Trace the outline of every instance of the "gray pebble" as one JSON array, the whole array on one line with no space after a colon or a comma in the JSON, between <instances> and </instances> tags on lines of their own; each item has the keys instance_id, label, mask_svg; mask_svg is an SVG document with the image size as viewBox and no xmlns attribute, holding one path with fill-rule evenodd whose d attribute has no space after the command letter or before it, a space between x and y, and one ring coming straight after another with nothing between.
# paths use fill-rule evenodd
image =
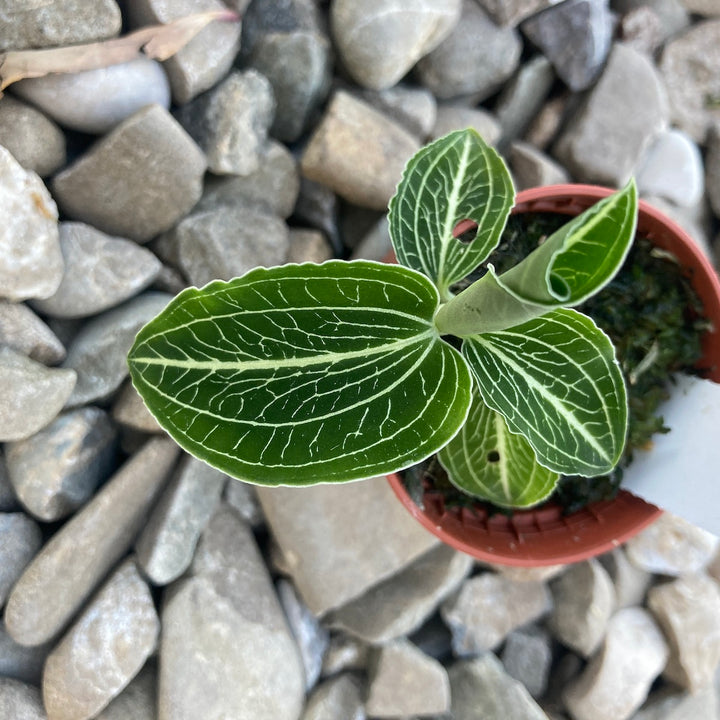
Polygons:
<instances>
[{"instance_id":1,"label":"gray pebble","mask_svg":"<svg viewBox=\"0 0 720 720\"><path fill-rule=\"evenodd\" d=\"M601 643L604 637L608 622L615 608L616 599L613 584L608 574L596 559L572 565L562 576L551 583L554 605L554 609L549 621L549 626L560 641L586 658L590 657Z\"/></svg>"},{"instance_id":2,"label":"gray pebble","mask_svg":"<svg viewBox=\"0 0 720 720\"><path fill-rule=\"evenodd\" d=\"M572 91L577 92L587 89L597 77L603 66L610 48L613 30L613 22L608 0L568 0L525 21L522 26L522 31L552 63L558 75Z\"/></svg>"},{"instance_id":3,"label":"gray pebble","mask_svg":"<svg viewBox=\"0 0 720 720\"><path fill-rule=\"evenodd\" d=\"M122 426L145 433L159 433L163 432L157 421L147 408L142 399L128 379L119 392L113 404L111 413L113 420Z\"/></svg>"},{"instance_id":4,"label":"gray pebble","mask_svg":"<svg viewBox=\"0 0 720 720\"><path fill-rule=\"evenodd\" d=\"M290 244L286 260L289 263L301 263L306 262L321 263L332 258L334 254L325 237L321 231L295 228L290 228L289 240Z\"/></svg>"},{"instance_id":5,"label":"gray pebble","mask_svg":"<svg viewBox=\"0 0 720 720\"><path fill-rule=\"evenodd\" d=\"M476 658L457 662L449 668L452 703L452 719L457 720L532 720L547 720L547 716L530 695L523 685L506 673L501 663L493 653L485 653Z\"/></svg>"},{"instance_id":6,"label":"gray pebble","mask_svg":"<svg viewBox=\"0 0 720 720\"><path fill-rule=\"evenodd\" d=\"M115 461L116 431L105 411L95 407L84 407L61 415L49 425L27 439L6 444L6 462L10 479L18 498L29 512L42 521L50 522L66 517L87 502L100 482L108 476Z\"/></svg>"},{"instance_id":7,"label":"gray pebble","mask_svg":"<svg viewBox=\"0 0 720 720\"><path fill-rule=\"evenodd\" d=\"M180 109L175 116L205 152L209 170L217 174L247 175L258 170L263 146L267 139L268 130L274 116L275 104L272 88L267 79L255 70L249 70L242 72L233 72L223 82Z\"/></svg>"},{"instance_id":8,"label":"gray pebble","mask_svg":"<svg viewBox=\"0 0 720 720\"><path fill-rule=\"evenodd\" d=\"M41 694L38 688L15 679L0 677L0 717L16 720L48 720L43 704Z\"/></svg>"},{"instance_id":9,"label":"gray pebble","mask_svg":"<svg viewBox=\"0 0 720 720\"><path fill-rule=\"evenodd\" d=\"M138 674L107 707L96 716L94 720L156 720L156 701L157 671L155 663L151 658Z\"/></svg>"},{"instance_id":10,"label":"gray pebble","mask_svg":"<svg viewBox=\"0 0 720 720\"><path fill-rule=\"evenodd\" d=\"M49 47L89 42L115 36L120 32L122 19L120 9L114 0L68 0L58 3L36 3L29 5L23 0L8 0L3 7L3 23L0 27L0 49L10 48L15 49Z\"/></svg>"},{"instance_id":11,"label":"gray pebble","mask_svg":"<svg viewBox=\"0 0 720 720\"><path fill-rule=\"evenodd\" d=\"M4 622L0 620L0 677L12 678L38 686L41 682L43 667L48 654L52 648L52 644L48 644L32 647L21 645L15 642L6 630Z\"/></svg>"},{"instance_id":12,"label":"gray pebble","mask_svg":"<svg viewBox=\"0 0 720 720\"><path fill-rule=\"evenodd\" d=\"M114 565L124 556L134 540L177 457L178 447L168 439L152 439L120 468L87 505L57 531L30 564L14 587L5 610L6 628L15 641L28 645L40 645L54 638L77 612ZM83 557L83 563L74 560Z\"/></svg>"},{"instance_id":13,"label":"gray pebble","mask_svg":"<svg viewBox=\"0 0 720 720\"><path fill-rule=\"evenodd\" d=\"M139 54L134 60L101 68L75 73L54 74L23 80L13 85L13 91L37 107L62 126L85 133L104 134L146 105L157 104L167 109L170 104L170 90L167 78L159 62Z\"/></svg>"},{"instance_id":14,"label":"gray pebble","mask_svg":"<svg viewBox=\"0 0 720 720\"><path fill-rule=\"evenodd\" d=\"M548 588L544 583L514 581L492 572L487 572L465 580L458 593L444 602L441 608L441 615L453 633L453 651L459 658L475 655L498 647L510 632L547 614L552 609L552 597Z\"/></svg>"},{"instance_id":15,"label":"gray pebble","mask_svg":"<svg viewBox=\"0 0 720 720\"><path fill-rule=\"evenodd\" d=\"M240 47L240 23L215 21L206 26L188 43L163 63L169 79L174 103L181 105L188 102L202 92L214 86L230 69ZM161 23L167 23L191 14L200 12L226 10L226 6L218 0L127 0L125 7L130 23L134 28Z\"/></svg>"},{"instance_id":16,"label":"gray pebble","mask_svg":"<svg viewBox=\"0 0 720 720\"><path fill-rule=\"evenodd\" d=\"M68 407L74 407L107 399L118 389L128 374L127 355L140 328L160 312L171 298L168 294L156 292L146 292L118 307L97 316L85 324L70 345L63 367L73 369L77 374L77 383L68 401Z\"/></svg>"},{"instance_id":17,"label":"gray pebble","mask_svg":"<svg viewBox=\"0 0 720 720\"><path fill-rule=\"evenodd\" d=\"M198 539L219 504L227 476L203 462L186 455L183 461L163 491L136 544L137 560L142 572L156 585L166 585L180 576L190 565Z\"/></svg>"},{"instance_id":18,"label":"gray pebble","mask_svg":"<svg viewBox=\"0 0 720 720\"><path fill-rule=\"evenodd\" d=\"M0 345L4 345L45 365L54 365L60 363L66 356L66 351L63 345L55 334L29 307L21 303L11 303L0 299Z\"/></svg>"},{"instance_id":19,"label":"gray pebble","mask_svg":"<svg viewBox=\"0 0 720 720\"><path fill-rule=\"evenodd\" d=\"M554 152L557 158L578 180L605 184L616 187L626 183L646 148L667 126L667 107L660 77L649 59L629 47L616 43L611 52L605 69L583 105L574 113L556 145Z\"/></svg>"},{"instance_id":20,"label":"gray pebble","mask_svg":"<svg viewBox=\"0 0 720 720\"><path fill-rule=\"evenodd\" d=\"M304 671L306 691L312 690L321 674L323 658L329 643L329 633L307 607L299 596L292 583L286 579L280 579L277 584L277 594L299 651Z\"/></svg>"},{"instance_id":21,"label":"gray pebble","mask_svg":"<svg viewBox=\"0 0 720 720\"><path fill-rule=\"evenodd\" d=\"M668 660L668 648L662 633L650 614L641 607L620 609L613 617L608 626L602 650L595 655L579 677L566 687L563 694L564 702L572 717L584 720L627 720L645 701L652 683L659 675Z\"/></svg>"},{"instance_id":22,"label":"gray pebble","mask_svg":"<svg viewBox=\"0 0 720 720\"><path fill-rule=\"evenodd\" d=\"M687 133L698 143L704 144L711 123L720 119L720 109L707 99L717 97L720 90L718 79L720 75L720 19L709 19L701 22L669 41L664 48L659 65L669 101L671 122L679 129Z\"/></svg>"},{"instance_id":23,"label":"gray pebble","mask_svg":"<svg viewBox=\"0 0 720 720\"><path fill-rule=\"evenodd\" d=\"M365 720L366 716L364 708L363 687L358 677L348 673L344 673L317 686L309 696L301 720L337 720L341 718L345 720Z\"/></svg>"},{"instance_id":24,"label":"gray pebble","mask_svg":"<svg viewBox=\"0 0 720 720\"><path fill-rule=\"evenodd\" d=\"M7 149L0 146L0 214L4 219L0 226L0 296L13 301L46 297L55 292L62 278L63 262L58 240L57 208L47 189L37 174L22 167Z\"/></svg>"},{"instance_id":25,"label":"gray pebble","mask_svg":"<svg viewBox=\"0 0 720 720\"><path fill-rule=\"evenodd\" d=\"M325 35L316 32L298 31L290 33L270 33L262 37L254 48L250 61L251 65L267 78L272 87L276 103L274 118L270 131L274 138L287 142L293 142L299 139L314 117L319 106L325 101L331 85L332 53L330 41Z\"/></svg>"},{"instance_id":26,"label":"gray pebble","mask_svg":"<svg viewBox=\"0 0 720 720\"><path fill-rule=\"evenodd\" d=\"M253 206L237 203L231 206L221 205L212 210L201 211L188 216L179 223L167 237L167 242L172 246L179 267L192 284L200 287L216 279L228 280L241 275L257 266L268 267L284 263L288 248L288 229L284 222L260 206ZM256 242L259 237L264 238L262 243Z\"/></svg>"},{"instance_id":27,"label":"gray pebble","mask_svg":"<svg viewBox=\"0 0 720 720\"><path fill-rule=\"evenodd\" d=\"M515 71L519 64L522 46L519 34L515 29L497 26L475 0L462 0L462 16L448 37L434 50L418 62L417 71L420 81L440 99L446 99L462 96L470 96L477 103L491 96Z\"/></svg>"},{"instance_id":28,"label":"gray pebble","mask_svg":"<svg viewBox=\"0 0 720 720\"><path fill-rule=\"evenodd\" d=\"M39 525L22 512L16 513L0 513L0 608L4 606L11 589L42 544L42 535Z\"/></svg>"},{"instance_id":29,"label":"gray pebble","mask_svg":"<svg viewBox=\"0 0 720 720\"><path fill-rule=\"evenodd\" d=\"M415 714L444 714L450 710L450 686L447 671L437 660L426 655L408 640L400 639L386 644L376 650L371 661L368 684L368 694L365 706L367 713L372 717L406 717Z\"/></svg>"},{"instance_id":30,"label":"gray pebble","mask_svg":"<svg viewBox=\"0 0 720 720\"><path fill-rule=\"evenodd\" d=\"M195 210L210 209L219 205L233 205L239 202L249 205L263 205L273 214L284 219L292 214L298 197L300 181L297 161L287 148L282 144L270 139L260 149L258 168L248 175L207 176L203 197Z\"/></svg>"},{"instance_id":31,"label":"gray pebble","mask_svg":"<svg viewBox=\"0 0 720 720\"><path fill-rule=\"evenodd\" d=\"M230 506L253 528L258 528L264 524L264 516L257 497L255 486L230 477L225 487L223 499Z\"/></svg>"},{"instance_id":32,"label":"gray pebble","mask_svg":"<svg viewBox=\"0 0 720 720\"><path fill-rule=\"evenodd\" d=\"M403 84L386 89L378 91L365 90L361 95L363 99L381 112L403 125L408 131L423 141L427 139L435 125L437 114L437 103L431 92L425 88Z\"/></svg>"},{"instance_id":33,"label":"gray pebble","mask_svg":"<svg viewBox=\"0 0 720 720\"><path fill-rule=\"evenodd\" d=\"M360 206L378 210L384 210L397 185L406 162L419 147L418 141L403 128L362 101L343 91L338 91L331 101L324 116L305 149L301 162L303 174L309 179L325 185L347 200Z\"/></svg>"},{"instance_id":34,"label":"gray pebble","mask_svg":"<svg viewBox=\"0 0 720 720\"><path fill-rule=\"evenodd\" d=\"M211 520L199 544L189 574L170 587L166 595L162 613L163 629L160 652L160 675L158 699L158 720L195 720L200 717L231 717L235 720L297 720L304 702L303 672L297 649L288 629L265 565L250 530L230 508L221 508ZM203 673L198 672L196 657L203 657Z\"/></svg>"},{"instance_id":35,"label":"gray pebble","mask_svg":"<svg viewBox=\"0 0 720 720\"><path fill-rule=\"evenodd\" d=\"M392 87L414 66L417 61L437 46L458 22L460 5L459 0L391 0L371 0L360 3L349 0L338 0L332 4L330 14L333 36L343 64L358 84L369 89L381 89Z\"/></svg>"},{"instance_id":36,"label":"gray pebble","mask_svg":"<svg viewBox=\"0 0 720 720\"><path fill-rule=\"evenodd\" d=\"M0 397L0 441L21 440L31 436L49 423L56 417L71 395L76 384L77 374L73 369L48 368L6 347L0 346L0 385L4 390Z\"/></svg>"},{"instance_id":37,"label":"gray pebble","mask_svg":"<svg viewBox=\"0 0 720 720\"><path fill-rule=\"evenodd\" d=\"M670 656L663 676L691 692L696 692L711 683L720 664L720 588L714 580L702 573L684 575L670 582L651 588L648 594L648 607L660 624L670 645Z\"/></svg>"},{"instance_id":38,"label":"gray pebble","mask_svg":"<svg viewBox=\"0 0 720 720\"><path fill-rule=\"evenodd\" d=\"M95 717L130 681L137 674L156 647L160 626L150 590L131 559L124 562L108 579L49 655L44 668L42 688L44 703L50 717L59 720L72 720Z\"/></svg>"},{"instance_id":39,"label":"gray pebble","mask_svg":"<svg viewBox=\"0 0 720 720\"><path fill-rule=\"evenodd\" d=\"M516 630L507 637L501 657L505 671L512 677L522 683L531 695L537 699L546 693L553 657L551 637L547 631L539 627L529 626L528 628Z\"/></svg>"},{"instance_id":40,"label":"gray pebble","mask_svg":"<svg viewBox=\"0 0 720 720\"><path fill-rule=\"evenodd\" d=\"M77 160L55 177L52 187L57 202L69 217L89 224L106 233L145 242L170 227L189 211L200 197L206 162L204 155L183 129L163 107L152 105L139 111L121 123Z\"/></svg>"},{"instance_id":41,"label":"gray pebble","mask_svg":"<svg viewBox=\"0 0 720 720\"><path fill-rule=\"evenodd\" d=\"M63 318L77 318L91 316L115 306L137 294L151 284L160 271L161 263L151 252L131 241L109 236L88 225L76 222L62 222L59 226L59 239L65 265L65 271L60 285L54 294L47 298L33 302L34 308L46 315Z\"/></svg>"},{"instance_id":42,"label":"gray pebble","mask_svg":"<svg viewBox=\"0 0 720 720\"><path fill-rule=\"evenodd\" d=\"M0 100L0 144L9 150L15 158L25 169L35 171L41 178L51 175L66 163L66 143L64 135L60 128L40 111L16 99L6 93Z\"/></svg>"},{"instance_id":43,"label":"gray pebble","mask_svg":"<svg viewBox=\"0 0 720 720\"><path fill-rule=\"evenodd\" d=\"M559 164L530 144L515 140L510 146L509 155L509 162L516 188L520 190L548 185L568 183L570 179L569 175Z\"/></svg>"},{"instance_id":44,"label":"gray pebble","mask_svg":"<svg viewBox=\"0 0 720 720\"><path fill-rule=\"evenodd\" d=\"M499 140L501 133L501 127L496 117L491 113L481 108L469 107L460 104L448 103L440 103L437 109L436 121L430 135L431 139L437 139L453 131L470 127L476 130L488 144L493 145Z\"/></svg>"}]
</instances>

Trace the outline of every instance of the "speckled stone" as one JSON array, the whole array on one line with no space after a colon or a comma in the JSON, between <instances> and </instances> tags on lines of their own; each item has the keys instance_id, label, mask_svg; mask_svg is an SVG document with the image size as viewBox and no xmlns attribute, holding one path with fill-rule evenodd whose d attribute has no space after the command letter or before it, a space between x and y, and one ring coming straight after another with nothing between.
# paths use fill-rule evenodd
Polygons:
<instances>
[{"instance_id":1,"label":"speckled stone","mask_svg":"<svg viewBox=\"0 0 720 720\"><path fill-rule=\"evenodd\" d=\"M54 294L45 299L33 301L33 307L45 315L62 318L77 318L95 315L117 305L139 293L151 284L161 270L161 263L150 251L128 240L109 236L88 225L76 222L62 222L59 226L59 239L65 265L63 279Z\"/></svg>"},{"instance_id":2,"label":"speckled stone","mask_svg":"<svg viewBox=\"0 0 720 720\"><path fill-rule=\"evenodd\" d=\"M69 515L89 500L99 483L109 475L115 462L116 440L117 433L106 412L98 407L84 407L61 415L46 427L25 440L6 444L6 462L9 476L17 497L32 515L43 521L56 521Z\"/></svg>"},{"instance_id":3,"label":"speckled stone","mask_svg":"<svg viewBox=\"0 0 720 720\"><path fill-rule=\"evenodd\" d=\"M43 705L40 691L36 687L14 679L0 677L0 717L16 720L48 720Z\"/></svg>"},{"instance_id":4,"label":"speckled stone","mask_svg":"<svg viewBox=\"0 0 720 720\"><path fill-rule=\"evenodd\" d=\"M74 370L49 368L14 351L7 347L0 347L0 385L4 390L0 397L0 441L10 441L21 440L31 436L52 421L63 407L71 395L76 384L77 374Z\"/></svg>"},{"instance_id":5,"label":"speckled stone","mask_svg":"<svg viewBox=\"0 0 720 720\"><path fill-rule=\"evenodd\" d=\"M156 698L157 676L156 665L151 658L134 679L95 718L95 720L156 720Z\"/></svg>"},{"instance_id":6,"label":"speckled stone","mask_svg":"<svg viewBox=\"0 0 720 720\"><path fill-rule=\"evenodd\" d=\"M670 657L664 672L665 677L692 692L696 692L711 682L720 663L720 586L712 579L706 575L698 573L681 577L671 582L653 587L648 594L648 607L658 620L670 645Z\"/></svg>"},{"instance_id":7,"label":"speckled stone","mask_svg":"<svg viewBox=\"0 0 720 720\"><path fill-rule=\"evenodd\" d=\"M215 21L206 26L187 44L162 64L170 82L174 103L180 105L185 104L202 92L214 86L230 69L239 49L241 28L239 22L229 22ZM225 10L227 6L218 0L128 0L124 3L129 21L133 28L160 23L166 23L194 13Z\"/></svg>"},{"instance_id":8,"label":"speckled stone","mask_svg":"<svg viewBox=\"0 0 720 720\"><path fill-rule=\"evenodd\" d=\"M141 577L133 560L126 560L112 575L95 596L48 657L44 670L42 687L44 704L52 720L75 720L95 717L134 677L156 647L160 626L148 585Z\"/></svg>"},{"instance_id":9,"label":"speckled stone","mask_svg":"<svg viewBox=\"0 0 720 720\"><path fill-rule=\"evenodd\" d=\"M236 720L297 720L304 702L304 686L302 665L266 568L249 528L230 508L222 507L213 517L201 538L189 573L170 587L165 595L162 613L163 632L161 641L158 704L158 720L195 720L201 717L224 717ZM199 673L195 657L203 659L203 672Z\"/></svg>"},{"instance_id":10,"label":"speckled stone","mask_svg":"<svg viewBox=\"0 0 720 720\"><path fill-rule=\"evenodd\" d=\"M109 234L143 242L168 229L189 211L201 196L206 160L202 152L167 110L158 105L150 105L129 117L54 178L52 186L54 196L61 208L70 219L81 221Z\"/></svg>"},{"instance_id":11,"label":"speckled stone","mask_svg":"<svg viewBox=\"0 0 720 720\"><path fill-rule=\"evenodd\" d=\"M347 200L360 206L380 210L386 209L388 201L394 193L406 162L419 148L419 142L403 128L362 101L343 91L337 91L304 151L301 162L302 172L306 178L325 185Z\"/></svg>"},{"instance_id":12,"label":"speckled stone","mask_svg":"<svg viewBox=\"0 0 720 720\"><path fill-rule=\"evenodd\" d=\"M176 117L205 153L210 171L217 174L247 175L258 170L261 160L261 155L275 111L275 102L271 85L263 75L252 69L241 72L233 72L218 85L178 110Z\"/></svg>"},{"instance_id":13,"label":"speckled stone","mask_svg":"<svg viewBox=\"0 0 720 720\"><path fill-rule=\"evenodd\" d=\"M57 531L27 568L13 589L5 610L6 629L16 641L28 645L40 645L55 637L75 614L117 561L124 556L134 540L177 457L178 447L167 439L152 439L121 467L86 506ZM73 562L76 557L84 557L83 563Z\"/></svg>"},{"instance_id":14,"label":"speckled stone","mask_svg":"<svg viewBox=\"0 0 720 720\"><path fill-rule=\"evenodd\" d=\"M293 213L299 192L300 181L297 161L285 146L270 139L262 146L257 170L247 175L232 175L218 176L208 175L203 196L196 210L211 209L220 205L232 205L240 202L247 205L262 205L279 217L285 219Z\"/></svg>"},{"instance_id":15,"label":"speckled stone","mask_svg":"<svg viewBox=\"0 0 720 720\"><path fill-rule=\"evenodd\" d=\"M358 676L347 673L343 673L318 685L309 696L301 720L337 720L341 718L345 720L365 720L366 716L364 708L362 684Z\"/></svg>"},{"instance_id":16,"label":"speckled stone","mask_svg":"<svg viewBox=\"0 0 720 720\"><path fill-rule=\"evenodd\" d=\"M54 293L62 279L63 262L58 239L58 213L56 205L42 181L36 173L24 169L6 148L0 146L0 214L5 220L0 226L0 296L13 301L46 297Z\"/></svg>"},{"instance_id":17,"label":"speckled stone","mask_svg":"<svg viewBox=\"0 0 720 720\"><path fill-rule=\"evenodd\" d=\"M448 599L441 607L441 615L453 633L453 651L459 657L472 656L498 647L510 632L525 624L541 618L552 609L552 599L549 589L543 582L518 582L488 571L470 578L465 581L456 595Z\"/></svg>"},{"instance_id":18,"label":"speckled stone","mask_svg":"<svg viewBox=\"0 0 720 720\"><path fill-rule=\"evenodd\" d=\"M0 17L4 21L0 25L0 50L47 47L89 42L111 37L118 34L121 28L121 14L120 9L114 0L63 0L63 2L39 3L28 4L25 0L5 0Z\"/></svg>"}]
</instances>

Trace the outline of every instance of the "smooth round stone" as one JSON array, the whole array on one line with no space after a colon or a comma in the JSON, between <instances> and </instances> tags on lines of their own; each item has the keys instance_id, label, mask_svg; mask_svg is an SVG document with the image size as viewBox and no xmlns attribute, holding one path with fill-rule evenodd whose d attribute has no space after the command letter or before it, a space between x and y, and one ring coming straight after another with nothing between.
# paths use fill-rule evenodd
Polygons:
<instances>
[{"instance_id":1,"label":"smooth round stone","mask_svg":"<svg viewBox=\"0 0 720 720\"><path fill-rule=\"evenodd\" d=\"M24 169L6 148L0 146L0 217L4 218L0 226L0 296L15 302L31 298L44 298L54 293L61 281L63 272L63 262L58 240L57 207L44 184L36 173Z\"/></svg>"},{"instance_id":2,"label":"smooth round stone","mask_svg":"<svg viewBox=\"0 0 720 720\"><path fill-rule=\"evenodd\" d=\"M25 440L6 444L6 462L11 482L20 501L34 516L43 521L55 521L72 513L89 499L97 486L110 472L114 460L116 432L105 411L94 407L86 407L61 415L42 431Z\"/></svg>"},{"instance_id":3,"label":"smooth round stone","mask_svg":"<svg viewBox=\"0 0 720 720\"><path fill-rule=\"evenodd\" d=\"M57 291L49 297L32 303L35 309L46 315L62 318L77 318L91 316L115 306L137 294L151 284L161 270L161 263L150 251L129 240L109 236L88 225L75 222L64 222L59 225L59 240L65 263L65 273Z\"/></svg>"},{"instance_id":4,"label":"smooth round stone","mask_svg":"<svg viewBox=\"0 0 720 720\"><path fill-rule=\"evenodd\" d=\"M338 0L331 5L331 23L336 45L344 65L359 84L370 89L381 89L393 86L413 67L418 60L436 47L448 34L458 21L460 10L460 0L367 0L361 3L354 0Z\"/></svg>"},{"instance_id":5,"label":"smooth round stone","mask_svg":"<svg viewBox=\"0 0 720 720\"><path fill-rule=\"evenodd\" d=\"M160 626L149 587L141 577L133 560L128 560L120 566L100 590L48 657L43 674L43 698L49 717L55 720L76 720L95 717L130 681L139 671L156 647Z\"/></svg>"},{"instance_id":6,"label":"smooth round stone","mask_svg":"<svg viewBox=\"0 0 720 720\"><path fill-rule=\"evenodd\" d=\"M659 137L649 149L636 172L636 180L640 194L644 196L659 196L679 206L690 207L698 204L703 196L705 186L703 161L699 148L687 134L682 131L671 129Z\"/></svg>"},{"instance_id":7,"label":"smooth round stone","mask_svg":"<svg viewBox=\"0 0 720 720\"><path fill-rule=\"evenodd\" d=\"M64 135L60 128L40 111L16 99L6 93L0 100L0 144L9 150L22 166L37 173L41 178L52 174L66 163L66 144Z\"/></svg>"},{"instance_id":8,"label":"smooth round stone","mask_svg":"<svg viewBox=\"0 0 720 720\"><path fill-rule=\"evenodd\" d=\"M31 102L54 120L65 127L87 133L104 134L144 106L155 103L167 109L170 105L170 90L167 78L160 63L140 54L136 59L103 68L76 73L52 74L43 77L25 79L13 85L13 92Z\"/></svg>"},{"instance_id":9,"label":"smooth round stone","mask_svg":"<svg viewBox=\"0 0 720 720\"><path fill-rule=\"evenodd\" d=\"M115 422L125 427L145 433L162 433L162 429L145 405L142 399L130 381L127 380L118 394L112 408L112 417Z\"/></svg>"},{"instance_id":10,"label":"smooth round stone","mask_svg":"<svg viewBox=\"0 0 720 720\"><path fill-rule=\"evenodd\" d=\"M0 387L4 388L0 396L0 441L20 440L30 436L52 421L60 411L71 394L76 383L77 375L73 369L62 369L48 368L6 347L0 347Z\"/></svg>"}]
</instances>

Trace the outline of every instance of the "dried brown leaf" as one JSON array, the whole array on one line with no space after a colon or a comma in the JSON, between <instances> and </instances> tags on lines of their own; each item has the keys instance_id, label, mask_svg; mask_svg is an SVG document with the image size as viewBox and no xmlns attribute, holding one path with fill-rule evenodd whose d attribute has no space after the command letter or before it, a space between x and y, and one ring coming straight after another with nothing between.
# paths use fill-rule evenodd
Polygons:
<instances>
[{"instance_id":1,"label":"dried brown leaf","mask_svg":"<svg viewBox=\"0 0 720 720\"><path fill-rule=\"evenodd\" d=\"M25 78L39 77L53 73L71 73L102 68L131 60L143 51L148 57L159 60L165 60L180 50L207 25L214 20L239 21L239 16L232 10L221 10L190 15L166 24L145 27L123 37L94 43L38 50L9 51L0 55L0 92L12 83Z\"/></svg>"}]
</instances>

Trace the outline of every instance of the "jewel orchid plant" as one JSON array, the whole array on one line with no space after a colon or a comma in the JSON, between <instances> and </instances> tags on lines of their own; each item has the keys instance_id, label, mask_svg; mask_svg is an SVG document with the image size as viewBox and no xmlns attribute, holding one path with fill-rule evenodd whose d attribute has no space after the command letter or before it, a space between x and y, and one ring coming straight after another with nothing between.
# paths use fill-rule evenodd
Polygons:
<instances>
[{"instance_id":1,"label":"jewel orchid plant","mask_svg":"<svg viewBox=\"0 0 720 720\"><path fill-rule=\"evenodd\" d=\"M254 269L239 278L186 289L139 332L128 357L132 382L161 426L188 452L238 479L262 485L304 485L357 480L398 471L437 453L452 482L465 492L507 507L528 507L548 497L562 474L592 476L608 473L620 459L626 435L628 415L625 385L610 340L590 319L572 308L599 291L617 273L633 241L637 214L637 193L633 182L571 220L519 263L499 276L489 264L487 273L459 293L456 286L488 258L499 242L515 198L511 178L501 158L471 129L449 134L420 150L408 163L389 208L390 235L399 264L336 260ZM471 240L455 237L464 220L478 225Z\"/></svg>"}]
</instances>

